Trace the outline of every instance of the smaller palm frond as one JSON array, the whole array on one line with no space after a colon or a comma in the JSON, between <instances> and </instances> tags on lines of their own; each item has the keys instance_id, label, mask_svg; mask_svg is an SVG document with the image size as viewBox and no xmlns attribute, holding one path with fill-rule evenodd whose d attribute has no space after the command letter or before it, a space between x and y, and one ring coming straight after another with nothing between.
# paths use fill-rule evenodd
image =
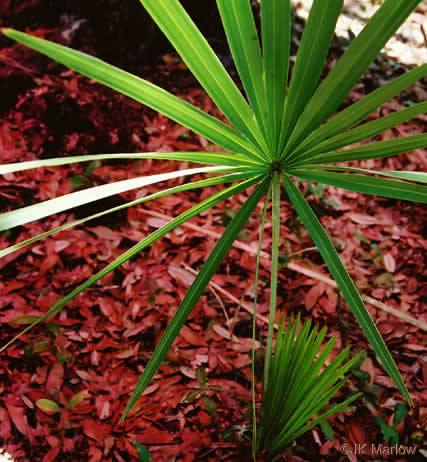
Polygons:
<instances>
[{"instance_id":1,"label":"smaller palm frond","mask_svg":"<svg viewBox=\"0 0 427 462\"><path fill-rule=\"evenodd\" d=\"M341 403L327 406L328 402L346 382L349 377L344 375L361 359L362 350L349 359L349 347L345 348L339 355L328 364L328 359L337 338L332 337L320 351L326 335L326 327L319 332L317 326L311 328L311 321L306 321L301 325L299 315L295 319L291 318L285 330L283 326L283 318L281 319L271 364L269 382L264 391L262 402L262 413L260 421L259 437L257 444L258 451L273 455L278 454L298 437L333 414L346 409L350 403L359 397L359 393L353 394ZM315 415L315 419L308 421Z\"/></svg>"}]
</instances>

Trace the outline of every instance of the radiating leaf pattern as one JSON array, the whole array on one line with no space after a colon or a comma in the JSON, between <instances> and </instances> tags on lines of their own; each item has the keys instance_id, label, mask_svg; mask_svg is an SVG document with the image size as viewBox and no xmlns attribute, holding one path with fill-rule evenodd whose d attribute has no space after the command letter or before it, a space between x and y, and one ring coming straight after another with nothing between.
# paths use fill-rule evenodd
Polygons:
<instances>
[{"instance_id":1,"label":"radiating leaf pattern","mask_svg":"<svg viewBox=\"0 0 427 462\"><path fill-rule=\"evenodd\" d=\"M208 165L93 187L5 213L0 216L0 230L8 230L95 200L172 179L202 173L220 175L161 190L157 193L61 226L1 250L2 257L52 234L87 221L150 200L191 189L236 182L197 204L147 236L53 305L46 313L31 320L29 325L3 347L0 352L34 326L56 314L73 298L176 227L224 200L255 187L229 224L192 284L166 329L137 384L122 416L123 420L144 392L218 267L266 191L272 191L272 251L270 311L264 372L264 393L257 449L277 454L297 437L338 410L344 409L353 397L327 411L324 406L346 381L340 378L358 359L346 361L347 349L338 355L324 372L317 376L332 348L333 341L314 360L325 334L305 324L294 344L297 323L281 324L273 354L273 329L275 320L281 238L281 183L319 250L358 322L382 364L408 403L413 403L394 361L326 232L291 177L389 198L427 202L426 174L421 172L390 172L329 165L338 162L383 158L427 147L427 135L423 134L371 143L345 149L349 145L365 141L426 111L427 103L421 103L382 118L358 125L387 101L427 74L427 64L416 68L369 94L336 115L336 111L387 41L421 0L386 0L325 78L318 84L343 0L315 0L308 20L288 87L291 23L291 4L289 0L263 0L261 4L261 34L259 38L250 0L216 0L235 63L246 95L242 93L197 27L178 0L139 0L173 45L183 60L228 121L223 122L155 85L81 52L8 28L2 30L5 35L167 116L229 152L188 152L84 155L1 165L0 174L98 160L131 159L169 159ZM38 400L38 407L49 412L62 412L55 401ZM92 438L104 437L103 428L95 430L87 422L84 432ZM69 400L66 411L85 398L82 391ZM18 431L26 431L19 414ZM266 203L262 220L264 226L268 207Z\"/></svg>"}]
</instances>

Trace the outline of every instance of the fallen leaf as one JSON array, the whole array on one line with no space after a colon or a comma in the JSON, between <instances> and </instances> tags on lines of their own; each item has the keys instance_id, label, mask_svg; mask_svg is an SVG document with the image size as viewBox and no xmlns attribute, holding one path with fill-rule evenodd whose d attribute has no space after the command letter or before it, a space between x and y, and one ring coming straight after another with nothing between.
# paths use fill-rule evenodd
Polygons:
<instances>
[{"instance_id":1,"label":"fallen leaf","mask_svg":"<svg viewBox=\"0 0 427 462\"><path fill-rule=\"evenodd\" d=\"M0 407L0 422L1 434L3 438L7 439L11 437L11 424L7 411L2 407Z\"/></svg>"},{"instance_id":2,"label":"fallen leaf","mask_svg":"<svg viewBox=\"0 0 427 462\"><path fill-rule=\"evenodd\" d=\"M230 331L226 329L218 324L214 324L212 327L212 329L215 333L224 338L228 340L230 340ZM234 335L233 334L231 339L233 342L237 342L240 340Z\"/></svg>"},{"instance_id":3,"label":"fallen leaf","mask_svg":"<svg viewBox=\"0 0 427 462\"><path fill-rule=\"evenodd\" d=\"M60 362L56 362L53 366L49 373L46 384L46 387L49 393L57 393L61 389L63 381L64 375L64 367Z\"/></svg>"},{"instance_id":4,"label":"fallen leaf","mask_svg":"<svg viewBox=\"0 0 427 462\"><path fill-rule=\"evenodd\" d=\"M151 425L150 427L145 430L141 434L137 435L135 439L140 443L144 444L169 444L173 442L175 438L175 436L166 431L159 430Z\"/></svg>"},{"instance_id":5,"label":"fallen leaf","mask_svg":"<svg viewBox=\"0 0 427 462\"><path fill-rule=\"evenodd\" d=\"M9 415L13 423L19 432L24 435L28 435L28 423L27 418L22 407L19 407L5 402L6 407Z\"/></svg>"},{"instance_id":6,"label":"fallen leaf","mask_svg":"<svg viewBox=\"0 0 427 462\"><path fill-rule=\"evenodd\" d=\"M48 413L56 413L61 411L61 409L54 401L47 399L39 399L35 403L38 408Z\"/></svg>"},{"instance_id":7,"label":"fallen leaf","mask_svg":"<svg viewBox=\"0 0 427 462\"><path fill-rule=\"evenodd\" d=\"M309 291L305 294L304 300L306 308L310 310L315 306L320 296L324 293L325 289L325 285L321 283L320 283L311 287Z\"/></svg>"},{"instance_id":8,"label":"fallen leaf","mask_svg":"<svg viewBox=\"0 0 427 462\"><path fill-rule=\"evenodd\" d=\"M49 255L44 259L40 265L40 273L43 274L50 270L51 269L57 264L60 262L60 258L58 254L53 254Z\"/></svg>"},{"instance_id":9,"label":"fallen leaf","mask_svg":"<svg viewBox=\"0 0 427 462\"><path fill-rule=\"evenodd\" d=\"M396 268L396 265L394 257L389 253L386 253L383 258L384 266L386 270L390 273L394 273Z\"/></svg>"},{"instance_id":10,"label":"fallen leaf","mask_svg":"<svg viewBox=\"0 0 427 462\"><path fill-rule=\"evenodd\" d=\"M195 275L185 269L172 264L173 265L170 265L168 269L168 273L173 277L182 283L186 287L190 287L193 282L195 278Z\"/></svg>"},{"instance_id":11,"label":"fallen leaf","mask_svg":"<svg viewBox=\"0 0 427 462\"><path fill-rule=\"evenodd\" d=\"M111 410L110 397L107 395L101 394L103 395L98 395L95 401L95 409L96 407L98 417L102 420L103 420L111 416Z\"/></svg>"},{"instance_id":12,"label":"fallen leaf","mask_svg":"<svg viewBox=\"0 0 427 462\"><path fill-rule=\"evenodd\" d=\"M103 456L103 455L102 451L98 448L94 446L90 446L88 455L89 455L90 458L89 458L88 462L100 462Z\"/></svg>"},{"instance_id":13,"label":"fallen leaf","mask_svg":"<svg viewBox=\"0 0 427 462\"><path fill-rule=\"evenodd\" d=\"M60 448L58 447L53 447L48 451L44 457L43 456L42 462L52 462L56 461L58 456L60 452Z\"/></svg>"},{"instance_id":14,"label":"fallen leaf","mask_svg":"<svg viewBox=\"0 0 427 462\"><path fill-rule=\"evenodd\" d=\"M110 426L106 425L107 424L102 424L97 421L90 419L86 419L83 423L83 431L85 435L94 440L101 442L105 437L111 433Z\"/></svg>"},{"instance_id":15,"label":"fallen leaf","mask_svg":"<svg viewBox=\"0 0 427 462\"><path fill-rule=\"evenodd\" d=\"M180 369L181 373L185 376L191 379L195 380L196 379L195 370L186 366L181 366Z\"/></svg>"},{"instance_id":16,"label":"fallen leaf","mask_svg":"<svg viewBox=\"0 0 427 462\"><path fill-rule=\"evenodd\" d=\"M369 374L370 380L369 378L369 383L371 384L375 382L375 367L372 360L368 357L366 357L366 358L363 362L360 367L361 370L365 371Z\"/></svg>"},{"instance_id":17,"label":"fallen leaf","mask_svg":"<svg viewBox=\"0 0 427 462\"><path fill-rule=\"evenodd\" d=\"M149 385L144 391L141 396L144 396L149 395L153 393L159 389L159 386L156 382L155 384Z\"/></svg>"},{"instance_id":18,"label":"fallen leaf","mask_svg":"<svg viewBox=\"0 0 427 462\"><path fill-rule=\"evenodd\" d=\"M69 401L66 407L68 408L66 409L71 409L89 396L89 390L87 389L84 390L74 395Z\"/></svg>"},{"instance_id":19,"label":"fallen leaf","mask_svg":"<svg viewBox=\"0 0 427 462\"><path fill-rule=\"evenodd\" d=\"M391 217L385 217L372 216L365 214L354 212L349 212L347 215L352 221L358 224L369 226L374 225L392 225L393 223Z\"/></svg>"},{"instance_id":20,"label":"fallen leaf","mask_svg":"<svg viewBox=\"0 0 427 462\"><path fill-rule=\"evenodd\" d=\"M199 333L194 332L191 328L185 325L184 325L181 330L179 335L185 339L185 341L194 346L200 346L206 343Z\"/></svg>"},{"instance_id":21,"label":"fallen leaf","mask_svg":"<svg viewBox=\"0 0 427 462\"><path fill-rule=\"evenodd\" d=\"M125 359L136 356L137 354L138 349L138 345L135 346L135 347L124 350L114 356L118 359Z\"/></svg>"}]
</instances>

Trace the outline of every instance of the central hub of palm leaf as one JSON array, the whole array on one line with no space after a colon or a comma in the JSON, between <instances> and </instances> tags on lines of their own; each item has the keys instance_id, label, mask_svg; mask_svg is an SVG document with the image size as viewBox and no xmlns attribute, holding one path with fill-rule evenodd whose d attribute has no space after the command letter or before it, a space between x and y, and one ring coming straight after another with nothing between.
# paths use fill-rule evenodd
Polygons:
<instances>
[{"instance_id":1,"label":"central hub of palm leaf","mask_svg":"<svg viewBox=\"0 0 427 462\"><path fill-rule=\"evenodd\" d=\"M273 161L271 164L271 171L278 174L282 173L282 166L280 162L281 161Z\"/></svg>"}]
</instances>

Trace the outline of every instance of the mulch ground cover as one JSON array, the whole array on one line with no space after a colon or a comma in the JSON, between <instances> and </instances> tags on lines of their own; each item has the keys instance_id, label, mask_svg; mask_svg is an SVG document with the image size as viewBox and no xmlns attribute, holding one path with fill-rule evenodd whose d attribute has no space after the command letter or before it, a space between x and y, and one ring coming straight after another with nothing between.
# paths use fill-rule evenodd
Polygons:
<instances>
[{"instance_id":1,"label":"mulch ground cover","mask_svg":"<svg viewBox=\"0 0 427 462\"><path fill-rule=\"evenodd\" d=\"M119 423L121 413L159 337L228 221L247 197L247 192L224 202L172 232L71 301L57 316L22 337L0 356L0 447L17 461L138 461L134 440L151 450L153 461L219 461L250 460L250 362L253 285L261 203L182 330L156 376L124 424ZM425 338L426 320L425 239L425 208L413 203L363 195L330 187L301 186L336 245L348 269L363 294L372 298L367 306L394 357L410 391L415 407L409 410L389 378L384 373L358 325L334 287L318 252L288 202L282 201L281 262L277 313L298 314L328 328L328 336L338 336L335 354L344 345L365 349L368 355L349 386L343 387L339 400L356 390L364 390L364 398L355 402L355 410L328 419L330 426L319 427L299 438L282 460L357 461L356 454L346 454L345 445L369 444L363 459L379 457L368 453L372 443L422 448L427 416L425 381L427 373ZM1 108L0 159L2 163L90 153L213 150L211 143L144 107L14 44L0 50L2 80L12 93ZM218 190L212 187L159 199L62 232L3 258L0 262L0 340L3 345L24 326L12 321L45 313L59 297L65 295L162 224ZM95 185L190 167L173 161L136 160L95 162L88 171L86 164L38 169L0 176L0 211L4 212ZM166 184L150 186L15 229L0 236L1 249L72 220L156 192ZM166 55L153 70L153 78L178 96L221 118L221 114L174 55ZM356 163L363 168L426 170L427 158L423 149L396 157ZM370 119L401 109L425 97L421 84L386 105ZM427 118L423 116L378 136L378 140L426 132ZM269 259L265 253L261 259L259 313L266 315L269 290ZM352 103L376 86L380 63L373 69L353 91L345 104ZM200 386L195 377L202 367L207 373L207 387L200 393L191 393ZM271 222L267 222L263 250L268 253L271 245ZM266 323L258 319L258 333L266 333ZM184 183L184 178L167 182L167 188ZM399 311L400 317L388 312L388 306ZM389 65L389 75L402 71ZM38 30L39 35L49 35L47 30Z\"/></svg>"}]
</instances>

